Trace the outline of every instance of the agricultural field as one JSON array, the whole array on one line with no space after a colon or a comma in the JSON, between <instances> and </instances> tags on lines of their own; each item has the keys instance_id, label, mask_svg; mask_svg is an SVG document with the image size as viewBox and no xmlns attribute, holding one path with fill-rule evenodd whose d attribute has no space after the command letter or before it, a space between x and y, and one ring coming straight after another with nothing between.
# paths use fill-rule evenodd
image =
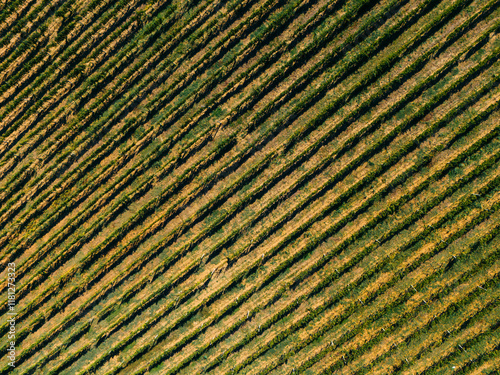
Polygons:
<instances>
[{"instance_id":1,"label":"agricultural field","mask_svg":"<svg viewBox=\"0 0 500 375\"><path fill-rule=\"evenodd\" d=\"M0 335L0 375L269 374L381 374L499 374L500 364L500 0L117 0L4 0L0 2L0 261L2 276Z\"/></svg>"}]
</instances>

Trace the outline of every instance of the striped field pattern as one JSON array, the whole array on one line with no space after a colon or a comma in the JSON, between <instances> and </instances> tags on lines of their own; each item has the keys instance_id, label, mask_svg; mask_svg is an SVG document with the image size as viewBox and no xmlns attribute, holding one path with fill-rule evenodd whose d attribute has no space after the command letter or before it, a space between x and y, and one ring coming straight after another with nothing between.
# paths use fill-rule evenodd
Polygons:
<instances>
[{"instance_id":1,"label":"striped field pattern","mask_svg":"<svg viewBox=\"0 0 500 375\"><path fill-rule=\"evenodd\" d=\"M500 0L120 0L4 0L0 2L0 257L4 281L9 263L16 264L16 357L14 369L7 359L9 323L6 287L2 289L1 351L0 374L56 375L221 374L496 374L500 369Z\"/></svg>"}]
</instances>

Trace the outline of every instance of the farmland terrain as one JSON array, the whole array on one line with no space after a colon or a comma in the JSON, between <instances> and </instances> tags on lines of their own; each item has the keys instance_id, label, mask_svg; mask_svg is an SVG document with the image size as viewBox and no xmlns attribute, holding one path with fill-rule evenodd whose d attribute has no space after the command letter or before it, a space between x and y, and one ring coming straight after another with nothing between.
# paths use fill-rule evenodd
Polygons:
<instances>
[{"instance_id":1,"label":"farmland terrain","mask_svg":"<svg viewBox=\"0 0 500 375\"><path fill-rule=\"evenodd\" d=\"M0 374L46 375L233 374L271 375L286 374L494 374L500 372L500 0L200 0L17 0L0 2L0 265L5 281L8 264L16 264L16 367L3 356ZM0 348L6 354L10 326L7 290L1 293Z\"/></svg>"}]
</instances>

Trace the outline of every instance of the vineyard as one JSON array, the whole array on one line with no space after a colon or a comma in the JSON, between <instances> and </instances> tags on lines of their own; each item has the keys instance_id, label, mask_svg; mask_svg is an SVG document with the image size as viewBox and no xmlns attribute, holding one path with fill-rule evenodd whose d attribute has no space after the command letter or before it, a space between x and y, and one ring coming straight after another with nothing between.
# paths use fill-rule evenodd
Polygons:
<instances>
[{"instance_id":1,"label":"vineyard","mask_svg":"<svg viewBox=\"0 0 500 375\"><path fill-rule=\"evenodd\" d=\"M67 375L325 374L499 374L500 366L500 0L172 0L4 0L0 2L0 258L3 282L0 326L1 374ZM6 270L15 264L15 367L7 357L12 329Z\"/></svg>"}]
</instances>

